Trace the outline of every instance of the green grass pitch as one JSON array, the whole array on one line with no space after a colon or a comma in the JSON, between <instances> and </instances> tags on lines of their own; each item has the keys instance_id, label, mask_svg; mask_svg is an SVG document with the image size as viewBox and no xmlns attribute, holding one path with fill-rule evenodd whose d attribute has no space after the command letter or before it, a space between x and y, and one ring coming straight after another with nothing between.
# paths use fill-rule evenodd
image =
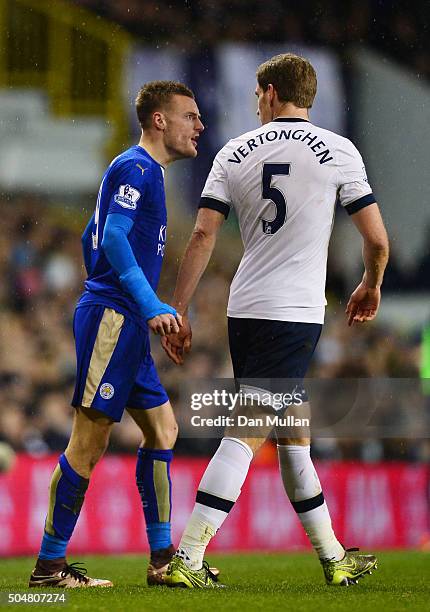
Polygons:
<instances>
[{"instance_id":1,"label":"green grass pitch","mask_svg":"<svg viewBox=\"0 0 430 612\"><path fill-rule=\"evenodd\" d=\"M304 612L335 611L344 612L384 610L390 612L405 610L430 610L430 553L409 552L381 552L378 556L378 570L361 580L358 585L345 588L335 588L325 586L321 569L317 560L312 554L270 554L210 555L208 561L221 569L223 582L228 585L228 589L205 591L159 588L148 588L145 583L146 558L133 555L104 557L97 556L81 557L91 576L111 579L116 584L113 589L69 590L67 605L42 607L55 609L105 611L197 612L212 610L251 612L255 610ZM33 559L0 559L0 591L23 591L33 564ZM1 610L17 608L17 604L0 606ZM31 605L32 611L43 606ZM71 557L70 562L77 560Z\"/></svg>"}]
</instances>

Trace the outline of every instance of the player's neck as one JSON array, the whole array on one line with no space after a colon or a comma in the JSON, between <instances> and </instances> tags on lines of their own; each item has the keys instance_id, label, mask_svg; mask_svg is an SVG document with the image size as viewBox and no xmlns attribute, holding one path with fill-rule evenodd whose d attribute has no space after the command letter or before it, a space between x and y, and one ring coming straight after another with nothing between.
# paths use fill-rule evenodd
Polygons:
<instances>
[{"instance_id":1,"label":"player's neck","mask_svg":"<svg viewBox=\"0 0 430 612\"><path fill-rule=\"evenodd\" d=\"M159 142L153 139L146 135L142 134L138 144L140 147L144 148L147 153L156 161L165 168L172 160L163 142Z\"/></svg>"},{"instance_id":2,"label":"player's neck","mask_svg":"<svg viewBox=\"0 0 430 612\"><path fill-rule=\"evenodd\" d=\"M309 120L309 116L308 109L302 108L296 106L290 102L286 103L281 105L280 104L278 108L274 109L273 119L284 118L299 118Z\"/></svg>"}]
</instances>

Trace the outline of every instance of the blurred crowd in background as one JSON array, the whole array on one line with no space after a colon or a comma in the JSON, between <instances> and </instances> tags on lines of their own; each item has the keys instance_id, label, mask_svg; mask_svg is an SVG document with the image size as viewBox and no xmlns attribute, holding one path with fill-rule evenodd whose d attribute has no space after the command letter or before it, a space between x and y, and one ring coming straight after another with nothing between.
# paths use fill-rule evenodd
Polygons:
<instances>
[{"instance_id":1,"label":"blurred crowd in background","mask_svg":"<svg viewBox=\"0 0 430 612\"><path fill-rule=\"evenodd\" d=\"M81 252L80 235L92 211L66 206L50 206L38 199L20 196L2 203L2 231L0 235L0 271L3 282L0 286L0 441L6 441L15 449L38 455L65 449L70 434L73 410L70 406L75 376L75 359L72 324L75 303L82 290L85 273ZM344 312L346 298L345 287L351 285L351 280L329 272L327 319L309 376L323 378L359 378L374 377L415 378L419 377L420 333L405 336L376 322L362 327L347 328ZM163 353L157 338L152 338L153 353L162 382L168 391L181 423L190 406L180 406L178 391L183 381L206 377L230 378L232 373L228 349L225 311L229 285L238 260L224 255L227 250L240 253L239 238L226 227L223 231L225 243L215 256L199 287L190 315L194 331L193 349L182 368L174 366ZM430 457L429 440L362 440L322 439L315 442L314 452L317 457L369 460L394 459L422 460ZM166 302L171 297L179 258L190 230L190 225L179 234L169 231L160 295ZM126 415L121 424L114 426L110 449L116 451L134 453L140 442L139 431L131 419ZM207 455L218 442L185 438L178 441L178 453Z\"/></svg>"},{"instance_id":2,"label":"blurred crowd in background","mask_svg":"<svg viewBox=\"0 0 430 612\"><path fill-rule=\"evenodd\" d=\"M0 393L0 441L37 456L64 449L69 439L73 410L70 406L75 376L75 352L72 331L73 312L86 276L82 258L80 236L96 204L91 198L68 205L28 195L16 195L7 199L3 194L0 240ZM390 2L385 0L335 1L303 0L299 3L279 0L167 0L73 0L77 4L126 28L144 44L157 48L170 46L193 57L193 50L210 49L220 42L280 43L330 47L341 56L347 67L349 46L364 43L376 48L385 55L408 67L409 72L424 78L430 78L430 53L428 45L429 3L421 0ZM420 366L421 328L405 333L380 322L348 328L344 312L350 289L360 280L347 277L345 271L329 260L327 283L328 305L324 329L309 376L319 379L384 377L418 379ZM226 309L229 287L241 253L240 237L234 220L230 219L220 238L221 243L198 289L190 314L194 332L192 350L182 368L173 365L164 354L156 337L152 338L152 350L160 377L170 396L183 432L189 410L179 392L184 381L206 378L232 378L232 371L227 342ZM430 441L417 439L410 436L405 438L348 440L344 438L322 438L314 441L313 452L316 457L332 459L359 459L370 462L382 459L430 460ZM430 227L426 248L422 249L413 269L403 270L393 251L384 282L384 292L393 292L430 290ZM159 294L164 301L169 301L173 290L178 264L191 228L190 216L184 226L169 225L166 255ZM123 421L113 428L110 450L134 453L140 442L139 429L126 414ZM177 445L178 453L209 455L219 442L182 436ZM260 456L273 460L273 444L268 443ZM213 160L209 142L206 154Z\"/></svg>"},{"instance_id":3,"label":"blurred crowd in background","mask_svg":"<svg viewBox=\"0 0 430 612\"><path fill-rule=\"evenodd\" d=\"M377 0L346 1L326 0L303 0L299 2L286 2L282 0L267 0L263 2L256 0L144 0L77 0L78 3L111 20L117 22L147 43L168 44L189 51L203 47L210 47L222 41L278 42L330 46L342 54L349 45L365 42L394 58L399 62L412 68L413 72L425 78L430 78L429 19L429 4L424 0L417 0L413 2Z\"/></svg>"}]
</instances>

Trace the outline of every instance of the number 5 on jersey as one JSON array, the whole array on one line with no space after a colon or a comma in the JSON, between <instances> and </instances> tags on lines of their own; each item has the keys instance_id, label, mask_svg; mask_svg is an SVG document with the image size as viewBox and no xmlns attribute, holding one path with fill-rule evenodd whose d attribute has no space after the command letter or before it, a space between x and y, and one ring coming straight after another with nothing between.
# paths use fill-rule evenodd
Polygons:
<instances>
[{"instance_id":1,"label":"number 5 on jersey","mask_svg":"<svg viewBox=\"0 0 430 612\"><path fill-rule=\"evenodd\" d=\"M289 176L291 163L263 163L262 184L262 198L270 200L273 202L276 208L276 216L271 220L261 218L262 222L263 232L268 235L273 235L284 225L287 215L287 206L284 194L280 189L271 185L273 175L274 176L282 175Z\"/></svg>"}]
</instances>

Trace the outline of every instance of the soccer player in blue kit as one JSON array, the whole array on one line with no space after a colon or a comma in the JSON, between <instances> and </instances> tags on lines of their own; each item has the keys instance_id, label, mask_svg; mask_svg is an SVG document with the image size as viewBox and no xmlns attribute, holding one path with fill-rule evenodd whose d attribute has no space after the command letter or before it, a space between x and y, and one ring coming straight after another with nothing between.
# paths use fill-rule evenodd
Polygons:
<instances>
[{"instance_id":1,"label":"soccer player in blue kit","mask_svg":"<svg viewBox=\"0 0 430 612\"><path fill-rule=\"evenodd\" d=\"M160 301L156 294L164 254L167 221L164 188L164 168L173 161L197 156L197 141L203 127L193 93L183 84L171 81L154 81L143 86L136 97L136 111L142 130L140 141L112 161L101 182L95 211L82 237L85 264L88 274L84 292L78 302L74 318L74 330L77 358L77 377L72 405L76 408L71 438L54 471L50 484L49 505L40 552L29 582L29 587L111 587L112 581L87 577L86 570L66 562L66 549L79 516L92 471L107 447L113 422L119 422L126 408L142 431L143 441L137 456L136 481L142 502L151 554L147 577L148 584L162 584L167 566L175 550L172 545L170 529L171 499L170 465L177 434L177 425L167 394L160 382L150 352L149 329L161 336L179 331L181 318L174 308Z\"/></svg>"}]
</instances>

